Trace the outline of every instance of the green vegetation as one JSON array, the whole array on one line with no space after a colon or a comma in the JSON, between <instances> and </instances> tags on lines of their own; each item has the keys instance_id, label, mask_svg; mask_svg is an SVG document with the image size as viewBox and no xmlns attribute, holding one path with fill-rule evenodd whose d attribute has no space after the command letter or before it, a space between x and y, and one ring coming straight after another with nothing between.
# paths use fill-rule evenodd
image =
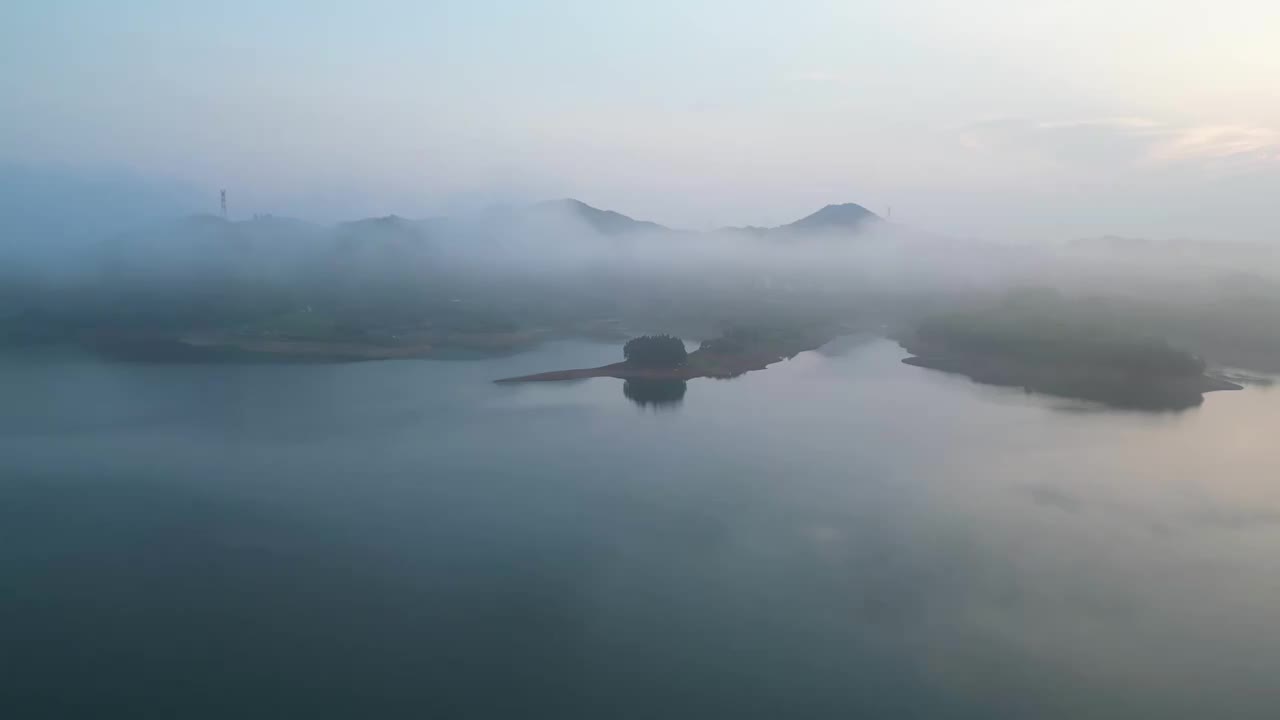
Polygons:
<instances>
[{"instance_id":1,"label":"green vegetation","mask_svg":"<svg viewBox=\"0 0 1280 720\"><path fill-rule=\"evenodd\" d=\"M480 308L445 305L400 311L373 309L335 309L325 306L308 306L288 312L262 317L235 327L236 334L246 337L273 337L289 340L322 341L362 341L395 344L399 341L429 338L439 341L443 338L461 336L490 335L518 332L520 327L499 314Z\"/></svg>"},{"instance_id":2,"label":"green vegetation","mask_svg":"<svg viewBox=\"0 0 1280 720\"><path fill-rule=\"evenodd\" d=\"M1018 291L1008 295L1001 305L981 311L956 313L929 319L921 323L916 332L919 354L939 352L969 356L994 357L1027 364L1077 366L1141 376L1195 376L1205 372L1205 361L1189 353L1173 348L1165 341L1122 326L1104 306L1086 301L1068 301L1053 293L1042 291Z\"/></svg>"},{"instance_id":3,"label":"green vegetation","mask_svg":"<svg viewBox=\"0 0 1280 720\"><path fill-rule=\"evenodd\" d=\"M798 345L821 344L830 338L834 332L830 329L822 326L797 323L790 325L773 325L735 326L723 332L721 336L701 343L698 352L722 355L737 355L747 353L765 353L783 351ZM794 352L779 352L785 356L793 356Z\"/></svg>"},{"instance_id":4,"label":"green vegetation","mask_svg":"<svg viewBox=\"0 0 1280 720\"><path fill-rule=\"evenodd\" d=\"M672 368L681 366L688 360L688 354L681 339L669 335L640 336L629 341L624 345L623 352L626 361L638 366L656 368Z\"/></svg>"},{"instance_id":5,"label":"green vegetation","mask_svg":"<svg viewBox=\"0 0 1280 720\"><path fill-rule=\"evenodd\" d=\"M1022 291L1010 293L1002 303L977 311L952 313L923 321L913 335L900 341L914 356L903 360L908 364L965 375L978 382L1101 402L1113 406L1149 410L1180 410L1201 404L1205 391L1240 389L1238 384L1205 375L1206 363L1194 355L1177 349L1146 331L1144 325L1123 319L1110 302L1097 300L1068 300L1051 291Z\"/></svg>"}]
</instances>

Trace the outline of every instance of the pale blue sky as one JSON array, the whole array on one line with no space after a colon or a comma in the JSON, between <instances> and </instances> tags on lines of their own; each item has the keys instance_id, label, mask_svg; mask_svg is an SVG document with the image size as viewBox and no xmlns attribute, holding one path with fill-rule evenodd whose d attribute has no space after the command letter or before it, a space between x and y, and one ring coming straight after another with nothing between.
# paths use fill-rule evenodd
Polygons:
<instances>
[{"instance_id":1,"label":"pale blue sky","mask_svg":"<svg viewBox=\"0 0 1280 720\"><path fill-rule=\"evenodd\" d=\"M697 1L673 2L210 2L9 0L0 12L0 162L86 173L114 171L192 187L198 197L226 186L240 211L286 213L321 219L390 212L418 216L500 200L522 201L569 195L630 214L682 226L782 223L829 202L856 201L934 230L1004 239L1057 238L1092 232L1263 238L1277 234L1271 200L1280 192L1280 3L1236 0L1211 3L1170 0L816 2Z\"/></svg>"}]
</instances>

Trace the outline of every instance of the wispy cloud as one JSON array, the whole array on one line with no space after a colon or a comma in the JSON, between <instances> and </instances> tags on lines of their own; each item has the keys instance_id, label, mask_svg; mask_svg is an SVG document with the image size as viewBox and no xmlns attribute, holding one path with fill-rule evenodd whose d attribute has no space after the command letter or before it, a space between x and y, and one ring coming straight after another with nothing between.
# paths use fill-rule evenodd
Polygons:
<instances>
[{"instance_id":1,"label":"wispy cloud","mask_svg":"<svg viewBox=\"0 0 1280 720\"><path fill-rule=\"evenodd\" d=\"M1036 123L1036 127L1046 130L1056 130L1090 128L1096 128L1128 130L1136 132L1159 129L1166 126L1153 120L1137 117L1114 117L1108 118L1085 120L1059 121L1043 121Z\"/></svg>"},{"instance_id":2,"label":"wispy cloud","mask_svg":"<svg viewBox=\"0 0 1280 720\"><path fill-rule=\"evenodd\" d=\"M1213 125L1181 125L1139 117L1112 117L1080 120L1033 120L1014 118L997 118L962 128L959 135L961 145L974 150L1030 154L1065 165L1081 165L1126 168L1156 167L1177 164L1194 164L1241 168L1271 163L1280 164L1280 130L1268 127L1235 124Z\"/></svg>"},{"instance_id":3,"label":"wispy cloud","mask_svg":"<svg viewBox=\"0 0 1280 720\"><path fill-rule=\"evenodd\" d=\"M1201 159L1232 159L1261 162L1280 162L1280 131L1271 128L1235 125L1222 125L1184 128L1162 143L1153 148L1150 155L1152 160L1174 162Z\"/></svg>"}]
</instances>

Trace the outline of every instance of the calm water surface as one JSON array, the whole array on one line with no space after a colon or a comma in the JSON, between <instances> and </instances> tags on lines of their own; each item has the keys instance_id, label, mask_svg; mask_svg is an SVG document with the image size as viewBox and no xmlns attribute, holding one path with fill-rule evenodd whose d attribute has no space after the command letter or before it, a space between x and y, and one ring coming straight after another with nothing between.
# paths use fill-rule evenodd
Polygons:
<instances>
[{"instance_id":1,"label":"calm water surface","mask_svg":"<svg viewBox=\"0 0 1280 720\"><path fill-rule=\"evenodd\" d=\"M115 718L848 718L1275 718L1280 712L1280 390L1211 394L1203 407L1176 415L1118 412L1000 389L898 363L902 353L887 341L843 341L734 381L698 380L645 406L616 379L512 387L492 385L492 378L614 361L616 346L564 342L512 358L467 362L400 361L343 365L185 366L106 364L73 354L21 354L0 361L0 716Z\"/></svg>"}]
</instances>

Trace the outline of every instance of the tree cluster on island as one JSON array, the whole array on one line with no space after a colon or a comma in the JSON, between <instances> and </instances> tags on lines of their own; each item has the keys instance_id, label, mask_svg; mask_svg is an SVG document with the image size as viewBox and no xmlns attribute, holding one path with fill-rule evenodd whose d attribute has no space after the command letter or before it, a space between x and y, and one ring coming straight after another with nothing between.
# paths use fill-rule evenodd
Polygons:
<instances>
[{"instance_id":1,"label":"tree cluster on island","mask_svg":"<svg viewBox=\"0 0 1280 720\"><path fill-rule=\"evenodd\" d=\"M657 368L672 368L681 366L688 360L688 354L681 339L670 335L649 335L637 337L627 342L622 349L626 362L639 366Z\"/></svg>"}]
</instances>

